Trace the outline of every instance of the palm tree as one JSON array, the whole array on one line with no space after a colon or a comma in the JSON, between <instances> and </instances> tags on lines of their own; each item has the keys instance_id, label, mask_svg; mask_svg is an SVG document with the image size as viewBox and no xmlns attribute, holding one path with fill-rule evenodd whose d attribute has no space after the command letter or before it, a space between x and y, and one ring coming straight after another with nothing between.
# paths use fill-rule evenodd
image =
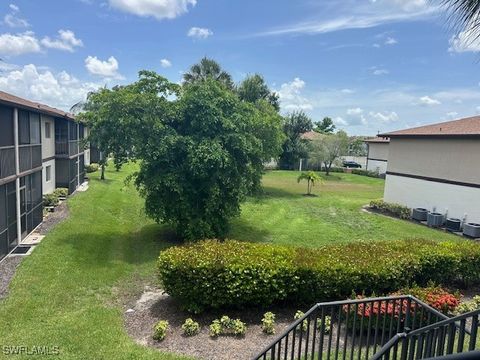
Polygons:
<instances>
[{"instance_id":1,"label":"palm tree","mask_svg":"<svg viewBox=\"0 0 480 360\"><path fill-rule=\"evenodd\" d=\"M450 19L453 26L461 28L465 31L469 41L476 41L480 36L480 0L442 0L442 4L451 12Z\"/></svg>"},{"instance_id":2,"label":"palm tree","mask_svg":"<svg viewBox=\"0 0 480 360\"><path fill-rule=\"evenodd\" d=\"M315 182L321 182L322 178L314 172L312 171L307 171L309 172L304 172L297 178L297 182L299 183L303 180L307 180L307 195L311 195L312 188L315 184Z\"/></svg>"},{"instance_id":3,"label":"palm tree","mask_svg":"<svg viewBox=\"0 0 480 360\"><path fill-rule=\"evenodd\" d=\"M233 89L234 86L231 75L224 71L219 64L215 61L211 59L205 57L201 59L200 63L193 65L188 72L183 75L184 83L187 84L191 84L197 82L204 81L208 79L213 79L225 85L228 89Z\"/></svg>"}]
</instances>

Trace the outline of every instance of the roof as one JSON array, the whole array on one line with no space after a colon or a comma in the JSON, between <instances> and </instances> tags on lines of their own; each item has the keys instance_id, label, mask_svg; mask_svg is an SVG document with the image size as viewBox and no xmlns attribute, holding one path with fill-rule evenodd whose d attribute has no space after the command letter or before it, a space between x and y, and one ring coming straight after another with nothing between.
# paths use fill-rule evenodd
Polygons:
<instances>
[{"instance_id":1,"label":"roof","mask_svg":"<svg viewBox=\"0 0 480 360\"><path fill-rule=\"evenodd\" d=\"M301 134L301 138L307 140L313 140L321 136L322 134L319 133L314 131L311 131Z\"/></svg>"},{"instance_id":2,"label":"roof","mask_svg":"<svg viewBox=\"0 0 480 360\"><path fill-rule=\"evenodd\" d=\"M383 143L388 144L390 141L391 140L387 137L377 137L373 138L365 139L364 142L369 143Z\"/></svg>"},{"instance_id":3,"label":"roof","mask_svg":"<svg viewBox=\"0 0 480 360\"><path fill-rule=\"evenodd\" d=\"M75 121L74 115L58 109L49 106L18 97L14 95L1 91L0 92L0 102L9 105L18 106L18 107L36 111L53 116L58 117L67 118Z\"/></svg>"},{"instance_id":4,"label":"roof","mask_svg":"<svg viewBox=\"0 0 480 360\"><path fill-rule=\"evenodd\" d=\"M379 136L391 137L410 136L480 136L480 116L475 116L473 117L465 118L446 122L433 124L429 125L381 134Z\"/></svg>"}]
</instances>

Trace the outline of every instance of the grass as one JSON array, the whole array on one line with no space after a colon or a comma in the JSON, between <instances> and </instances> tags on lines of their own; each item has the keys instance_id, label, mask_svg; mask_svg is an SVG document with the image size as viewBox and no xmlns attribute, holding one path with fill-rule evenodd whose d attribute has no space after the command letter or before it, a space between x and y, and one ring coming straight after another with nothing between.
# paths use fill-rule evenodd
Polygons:
<instances>
[{"instance_id":1,"label":"grass","mask_svg":"<svg viewBox=\"0 0 480 360\"><path fill-rule=\"evenodd\" d=\"M306 192L306 182L297 183L298 172L284 171L272 171L263 176L264 192L262 196L249 199L242 209L242 216L234 221L230 237L235 239L314 247L325 244L364 240L377 240L423 238L431 238L442 240L456 238L452 235L410 222L362 212L360 208L374 199L383 197L384 180L349 174L341 174L335 173L328 177L323 176L323 184L316 184L313 191L316 197L301 196Z\"/></svg>"},{"instance_id":2,"label":"grass","mask_svg":"<svg viewBox=\"0 0 480 360\"><path fill-rule=\"evenodd\" d=\"M32 255L24 258L11 285L8 297L0 302L0 354L4 351L3 346L59 346L60 359L181 359L180 356L166 354L137 345L127 335L123 327L122 302L118 299L141 294L144 284L155 284L155 262L160 251L175 244L167 228L152 223L143 213L143 202L132 185L125 185L124 178L134 170L131 164L118 173L109 168L106 181L99 181L94 174L87 192L78 194L69 200L70 217L51 232L35 250ZM382 180L344 174L334 175L322 185L314 188L319 197L303 197L307 184L296 184L297 172L269 172L264 179L265 190L262 196L249 199L243 207L242 216L234 221L230 237L245 240L314 246L330 242L417 237L444 239L449 235L407 222L361 212L361 206L382 195L383 184Z\"/></svg>"}]
</instances>

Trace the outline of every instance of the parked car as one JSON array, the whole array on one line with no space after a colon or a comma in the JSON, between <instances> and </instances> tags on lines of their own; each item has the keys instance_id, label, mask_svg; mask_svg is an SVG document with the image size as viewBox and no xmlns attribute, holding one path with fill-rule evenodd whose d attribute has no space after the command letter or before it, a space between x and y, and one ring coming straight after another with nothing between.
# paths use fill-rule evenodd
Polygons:
<instances>
[{"instance_id":1,"label":"parked car","mask_svg":"<svg viewBox=\"0 0 480 360\"><path fill-rule=\"evenodd\" d=\"M358 163L354 161L344 161L343 164L344 167L349 168L362 168L362 166Z\"/></svg>"}]
</instances>

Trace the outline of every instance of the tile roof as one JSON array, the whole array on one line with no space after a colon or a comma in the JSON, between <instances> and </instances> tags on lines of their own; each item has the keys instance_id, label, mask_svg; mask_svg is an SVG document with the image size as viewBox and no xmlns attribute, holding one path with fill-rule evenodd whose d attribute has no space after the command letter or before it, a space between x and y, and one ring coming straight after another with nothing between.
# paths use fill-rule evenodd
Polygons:
<instances>
[{"instance_id":1,"label":"tile roof","mask_svg":"<svg viewBox=\"0 0 480 360\"><path fill-rule=\"evenodd\" d=\"M408 136L476 136L480 136L480 115L472 117L434 124L418 127L381 134L379 136L389 137Z\"/></svg>"},{"instance_id":2,"label":"tile roof","mask_svg":"<svg viewBox=\"0 0 480 360\"><path fill-rule=\"evenodd\" d=\"M58 109L42 104L21 98L11 94L1 91L0 92L0 103L6 103L9 105L14 105L23 108L27 108L27 109L36 111L53 116L58 117L67 118L73 120L75 119L74 115Z\"/></svg>"},{"instance_id":3,"label":"tile roof","mask_svg":"<svg viewBox=\"0 0 480 360\"><path fill-rule=\"evenodd\" d=\"M302 139L309 140L313 140L313 139L321 137L322 134L319 133L314 131L308 131L310 132L303 133L301 136Z\"/></svg>"}]
</instances>

